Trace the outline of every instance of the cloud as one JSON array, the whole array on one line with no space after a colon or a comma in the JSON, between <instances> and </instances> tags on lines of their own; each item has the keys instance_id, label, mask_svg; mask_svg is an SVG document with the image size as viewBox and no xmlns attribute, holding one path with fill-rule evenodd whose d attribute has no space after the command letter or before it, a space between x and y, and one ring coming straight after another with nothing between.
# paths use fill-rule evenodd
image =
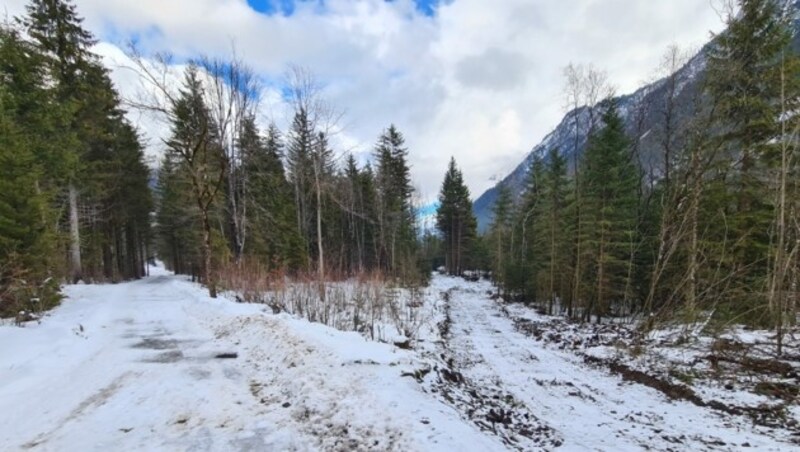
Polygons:
<instances>
[{"instance_id":1,"label":"cloud","mask_svg":"<svg viewBox=\"0 0 800 452\"><path fill-rule=\"evenodd\" d=\"M630 92L652 76L668 44L699 47L707 40L710 30L719 31L722 22L706 1L644 2L640 0L573 0L565 3L546 0L464 0L444 1L418 0L357 0L296 1L276 13L259 12L243 0L76 0L79 12L86 17L86 26L102 39L118 45L134 36L144 51L167 50L184 59L201 53L224 57L234 42L239 54L267 80L279 80L290 62L309 67L326 84L326 96L346 113L338 143L343 150L354 150L365 160L381 130L394 122L407 138L414 179L424 199L434 200L451 155L457 158L474 197L493 184L492 176L507 174L563 117L561 69L570 62L591 63L607 71L621 93ZM279 103L280 96L270 95L272 102L264 106L263 116L286 125L286 110ZM7 0L6 8L11 15L21 12L25 0ZM133 82L115 70L114 79L123 91ZM154 127L143 121L142 129Z\"/></svg>"},{"instance_id":2,"label":"cloud","mask_svg":"<svg viewBox=\"0 0 800 452\"><path fill-rule=\"evenodd\" d=\"M482 88L501 91L521 88L527 79L526 74L528 67L527 60L524 54L517 52L511 52L498 48L491 48L478 55L464 58L457 64L456 71L459 82L468 87Z\"/></svg>"}]
</instances>

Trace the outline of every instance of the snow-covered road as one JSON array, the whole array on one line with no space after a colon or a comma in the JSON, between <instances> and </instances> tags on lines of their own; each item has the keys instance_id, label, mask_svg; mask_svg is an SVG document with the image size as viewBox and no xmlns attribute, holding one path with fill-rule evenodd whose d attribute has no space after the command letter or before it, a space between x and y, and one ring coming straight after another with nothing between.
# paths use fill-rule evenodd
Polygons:
<instances>
[{"instance_id":1,"label":"snow-covered road","mask_svg":"<svg viewBox=\"0 0 800 452\"><path fill-rule=\"evenodd\" d=\"M401 377L401 369L413 367L414 355L388 345L369 342L354 333L344 333L296 319L264 313L264 306L238 304L223 298L211 301L200 287L163 272L140 281L116 285L83 285L66 287L68 299L39 325L0 327L0 449L69 451L152 450L498 450L499 442L480 433L473 425L460 419L457 412L424 392L413 379ZM215 356L236 352L236 359L220 359Z\"/></svg>"},{"instance_id":2,"label":"snow-covered road","mask_svg":"<svg viewBox=\"0 0 800 452\"><path fill-rule=\"evenodd\" d=\"M746 421L683 402L672 402L655 390L626 382L602 369L586 365L574 354L548 347L514 330L514 323L500 305L488 298L489 284L436 276L426 296L444 340L428 336L413 350L403 350L282 314L274 316L266 306L239 304L225 298L210 300L201 287L157 268L145 280L115 285L81 285L65 287L68 298L39 324L0 327L0 450L106 451L111 450L363 450L478 451L516 449L607 450L738 450L749 445L755 450L786 450L788 446ZM417 381L402 374L425 368L436 369ZM450 370L459 372L441 379Z\"/></svg>"},{"instance_id":3,"label":"snow-covered road","mask_svg":"<svg viewBox=\"0 0 800 452\"><path fill-rule=\"evenodd\" d=\"M437 282L441 290L449 290L449 308L451 321L448 345L455 361L454 365L464 376L468 384L477 387L493 387L497 392L513 395L517 409L534 413L539 423L552 428L563 442L562 450L738 450L751 447L757 450L786 450L793 446L775 440L770 430L754 426L749 420L698 407L688 402L671 401L658 391L633 383L628 383L604 370L586 364L572 352L551 348L516 331L512 320L497 302L491 301L487 293L492 287L487 283L466 284L456 279L442 279Z\"/></svg>"}]
</instances>

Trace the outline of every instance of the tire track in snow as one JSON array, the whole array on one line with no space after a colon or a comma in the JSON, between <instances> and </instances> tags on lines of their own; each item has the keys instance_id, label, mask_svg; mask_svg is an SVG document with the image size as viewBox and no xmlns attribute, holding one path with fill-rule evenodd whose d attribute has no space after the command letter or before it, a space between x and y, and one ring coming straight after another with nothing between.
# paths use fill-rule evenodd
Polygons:
<instances>
[{"instance_id":1,"label":"tire track in snow","mask_svg":"<svg viewBox=\"0 0 800 452\"><path fill-rule=\"evenodd\" d=\"M480 357L462 351L471 349L468 345L460 343L461 335L454 330L451 306L455 303L453 299L457 291L451 289L441 294L444 301L445 318L439 325L441 341L437 356L430 357L437 363L433 368L437 377L432 384L431 390L437 393L449 404L455 408L482 430L495 435L508 447L520 450L550 450L561 445L563 441L559 434L535 415L528 406L506 389L499 375L493 375L488 378L473 378L469 370L482 362Z\"/></svg>"},{"instance_id":2,"label":"tire track in snow","mask_svg":"<svg viewBox=\"0 0 800 452\"><path fill-rule=\"evenodd\" d=\"M548 349L515 330L513 323L502 311L498 303L490 300L485 291L490 287L485 284L460 284L451 290L448 304L450 324L446 346L464 377L473 386L494 388L510 394L514 400L534 413L539 421L555 430L553 437L563 438L566 449L610 450L737 450L747 444L762 450L780 450L782 446L764 433L743 425L737 425L718 413L701 409L688 403L670 401L657 391L634 384L625 383L619 378L584 364L580 358L567 352Z\"/></svg>"}]
</instances>

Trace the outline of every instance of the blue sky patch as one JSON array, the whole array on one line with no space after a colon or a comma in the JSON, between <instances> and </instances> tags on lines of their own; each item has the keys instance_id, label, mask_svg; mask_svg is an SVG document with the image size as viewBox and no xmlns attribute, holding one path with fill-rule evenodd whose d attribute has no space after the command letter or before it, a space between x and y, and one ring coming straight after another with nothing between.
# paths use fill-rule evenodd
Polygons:
<instances>
[{"instance_id":1,"label":"blue sky patch","mask_svg":"<svg viewBox=\"0 0 800 452\"><path fill-rule=\"evenodd\" d=\"M294 13L295 7L295 0L247 0L248 5L256 11L268 15L281 14L285 16L290 16Z\"/></svg>"},{"instance_id":2,"label":"blue sky patch","mask_svg":"<svg viewBox=\"0 0 800 452\"><path fill-rule=\"evenodd\" d=\"M418 214L421 217L427 216L435 214L439 207L439 204L437 200L436 202L426 205L419 207Z\"/></svg>"},{"instance_id":3,"label":"blue sky patch","mask_svg":"<svg viewBox=\"0 0 800 452\"><path fill-rule=\"evenodd\" d=\"M315 1L313 0L247 0L248 5L253 9L261 13L269 15L280 14L286 16L290 16L294 13L297 1ZM447 3L453 0L413 0L417 10L426 16L431 17L435 15L437 6L441 3ZM324 0L318 0L320 4L324 4ZM385 0L389 2L394 0Z\"/></svg>"},{"instance_id":4,"label":"blue sky patch","mask_svg":"<svg viewBox=\"0 0 800 452\"><path fill-rule=\"evenodd\" d=\"M418 11L427 16L435 16L436 8L440 2L440 0L413 0L416 6Z\"/></svg>"}]
</instances>

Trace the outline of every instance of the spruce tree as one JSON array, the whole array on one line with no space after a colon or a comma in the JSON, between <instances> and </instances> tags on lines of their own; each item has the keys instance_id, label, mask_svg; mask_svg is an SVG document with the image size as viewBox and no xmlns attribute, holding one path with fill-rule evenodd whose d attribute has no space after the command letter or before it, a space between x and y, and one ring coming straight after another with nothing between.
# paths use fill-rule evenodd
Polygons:
<instances>
[{"instance_id":1,"label":"spruce tree","mask_svg":"<svg viewBox=\"0 0 800 452\"><path fill-rule=\"evenodd\" d=\"M288 177L293 189L294 200L296 207L296 226L299 234L305 242L307 256L308 256L307 268L309 271L311 266L313 227L313 216L314 204L313 200L314 188L314 180L312 155L316 140L315 132L307 112L302 108L295 113L288 135L286 157Z\"/></svg>"},{"instance_id":2,"label":"spruce tree","mask_svg":"<svg viewBox=\"0 0 800 452\"><path fill-rule=\"evenodd\" d=\"M552 315L555 301L562 298L568 291L568 260L570 243L567 231L568 222L565 212L569 190L566 159L561 155L557 148L551 148L547 155L546 165L543 174L540 192L541 207L539 216L535 219L536 223L535 232L542 237L540 275L538 279L540 292L548 303L548 310Z\"/></svg>"},{"instance_id":3,"label":"spruce tree","mask_svg":"<svg viewBox=\"0 0 800 452\"><path fill-rule=\"evenodd\" d=\"M782 121L789 120L785 112L794 110L800 90L800 72L797 59L790 48L794 21L793 8L785 9L783 3L775 0L737 0L738 14L728 18L728 28L718 36L709 56L707 83L709 94L717 103L719 111L718 137L726 154L734 163L727 160L719 163L718 171L725 186L724 198L720 203L732 227L732 236L719 238L719 247L733 247L734 261L725 263L725 271L735 275L734 293L726 297L742 303L736 311L748 312L765 301L759 294L766 292L752 289L766 285L771 245L774 238L770 234L775 216L773 181L768 174L780 163L780 147L783 142Z\"/></svg>"},{"instance_id":4,"label":"spruce tree","mask_svg":"<svg viewBox=\"0 0 800 452\"><path fill-rule=\"evenodd\" d=\"M68 0L32 0L27 9L28 15L19 21L48 60L49 73L54 83L55 100L67 113L68 122L49 138L60 143L60 176L43 184L56 187L66 194L68 209L70 271L73 280L102 278L108 280L139 277L144 273L145 247L150 226L141 219L148 216L151 205L147 182L149 178L139 138L125 118L116 92L104 67L90 49L95 42L93 36L85 29L74 5Z\"/></svg>"},{"instance_id":5,"label":"spruce tree","mask_svg":"<svg viewBox=\"0 0 800 452\"><path fill-rule=\"evenodd\" d=\"M41 175L41 166L36 160L35 150L26 139L25 127L18 122L14 108L14 99L4 86L0 84L0 316L9 316L23 310L34 308L48 307L56 300L53 287L40 288L50 273L48 268L52 263L54 241L47 224L51 218L46 194L39 189L38 180ZM30 306L28 302L35 296L44 303L40 306Z\"/></svg>"},{"instance_id":6,"label":"spruce tree","mask_svg":"<svg viewBox=\"0 0 800 452\"><path fill-rule=\"evenodd\" d=\"M321 281L325 279L327 259L331 257L325 255L326 244L334 242L337 234L338 213L334 207L331 191L333 183L335 168L333 160L333 152L329 145L328 139L325 133L319 132L316 136L310 157L311 157L312 194L314 206L313 217L314 232L308 241L315 244L318 279Z\"/></svg>"},{"instance_id":7,"label":"spruce tree","mask_svg":"<svg viewBox=\"0 0 800 452\"><path fill-rule=\"evenodd\" d=\"M583 159L584 191L581 198L585 203L582 209L586 236L586 249L593 269L592 276L594 281L589 305L584 314L587 320L594 313L598 321L609 312L610 303L621 298L627 281L630 258L630 245L636 236L636 219L638 174L629 152L629 142L624 130L624 124L618 113L616 102L610 99L606 104L602 120L605 127L591 138Z\"/></svg>"},{"instance_id":8,"label":"spruce tree","mask_svg":"<svg viewBox=\"0 0 800 452\"><path fill-rule=\"evenodd\" d=\"M455 159L451 158L442 186L439 196L439 206L437 210L437 228L442 236L445 255L445 266L450 275L461 275L468 267L471 248L477 236L477 221L472 210L469 190L465 185L461 171L457 168Z\"/></svg>"},{"instance_id":9,"label":"spruce tree","mask_svg":"<svg viewBox=\"0 0 800 452\"><path fill-rule=\"evenodd\" d=\"M216 140L218 136L210 120L208 108L204 98L204 91L196 66L189 66L186 71L180 96L172 107L173 120L171 137L167 143L170 152L174 152L181 160L190 180L192 191L192 199L198 211L202 236L201 257L202 279L208 287L210 296L215 299L217 290L213 265L213 251L214 229L212 229L212 217L218 206L220 192L226 172L224 155Z\"/></svg>"},{"instance_id":10,"label":"spruce tree","mask_svg":"<svg viewBox=\"0 0 800 452\"><path fill-rule=\"evenodd\" d=\"M361 247L364 251L364 260L366 268L376 268L380 262L380 253L379 236L377 222L378 214L378 191L376 187L375 173L371 165L368 162L360 172L358 180L358 201L361 207L362 223L361 221L362 233L360 240L363 242Z\"/></svg>"},{"instance_id":11,"label":"spruce tree","mask_svg":"<svg viewBox=\"0 0 800 452\"><path fill-rule=\"evenodd\" d=\"M88 49L95 43L93 36L82 27L82 18L77 14L75 6L68 0L32 0L27 7L28 16L21 21L27 28L28 33L51 59L52 72L57 84L58 101L62 104L69 105L75 112L81 108L80 87L85 81L79 78L92 64L97 64L97 60ZM76 115L72 123L59 138L62 143L68 164L66 168L69 205L70 255L71 278L74 282L83 277L78 201L80 162L80 156L85 150L85 143L76 142L80 125Z\"/></svg>"},{"instance_id":12,"label":"spruce tree","mask_svg":"<svg viewBox=\"0 0 800 452\"><path fill-rule=\"evenodd\" d=\"M528 302L536 302L540 285L540 271L542 267L544 250L546 239L537 230L544 216L544 204L542 200L542 195L545 167L544 161L540 155L534 155L530 160L525 188L519 207L517 220L518 230L516 234L519 238L517 262L509 279L514 290Z\"/></svg>"},{"instance_id":13,"label":"spruce tree","mask_svg":"<svg viewBox=\"0 0 800 452\"><path fill-rule=\"evenodd\" d=\"M274 124L270 124L265 139L260 137L254 118L250 117L244 121L239 144L242 150L244 171L248 176L248 184L247 209L249 213L248 228L249 245L246 249L247 254L254 256L265 262L269 268L296 270L305 264L305 251L302 239L297 231L295 208L291 187L286 179L282 160L283 144L280 132Z\"/></svg>"},{"instance_id":14,"label":"spruce tree","mask_svg":"<svg viewBox=\"0 0 800 452\"><path fill-rule=\"evenodd\" d=\"M513 200L510 189L505 185L499 183L496 188L498 193L497 198L493 207L493 221L490 230L492 244L491 251L494 258L491 266L495 283L500 289L505 283L505 274L508 262L511 257L507 250L510 233L513 207Z\"/></svg>"},{"instance_id":15,"label":"spruce tree","mask_svg":"<svg viewBox=\"0 0 800 452\"><path fill-rule=\"evenodd\" d=\"M407 162L408 151L403 136L393 124L379 137L375 150L375 157L377 164L377 186L379 197L379 216L378 220L383 267L390 272L396 272L401 264L406 268L413 265L412 259L416 242L415 219L412 203L413 190L410 177L410 169Z\"/></svg>"},{"instance_id":16,"label":"spruce tree","mask_svg":"<svg viewBox=\"0 0 800 452\"><path fill-rule=\"evenodd\" d=\"M179 154L168 148L160 163L156 188L157 206L156 214L157 250L158 255L164 262L167 268L178 274L186 274L197 278L202 265L202 257L200 253L202 246L200 215L193 197L191 178L185 163Z\"/></svg>"}]
</instances>

